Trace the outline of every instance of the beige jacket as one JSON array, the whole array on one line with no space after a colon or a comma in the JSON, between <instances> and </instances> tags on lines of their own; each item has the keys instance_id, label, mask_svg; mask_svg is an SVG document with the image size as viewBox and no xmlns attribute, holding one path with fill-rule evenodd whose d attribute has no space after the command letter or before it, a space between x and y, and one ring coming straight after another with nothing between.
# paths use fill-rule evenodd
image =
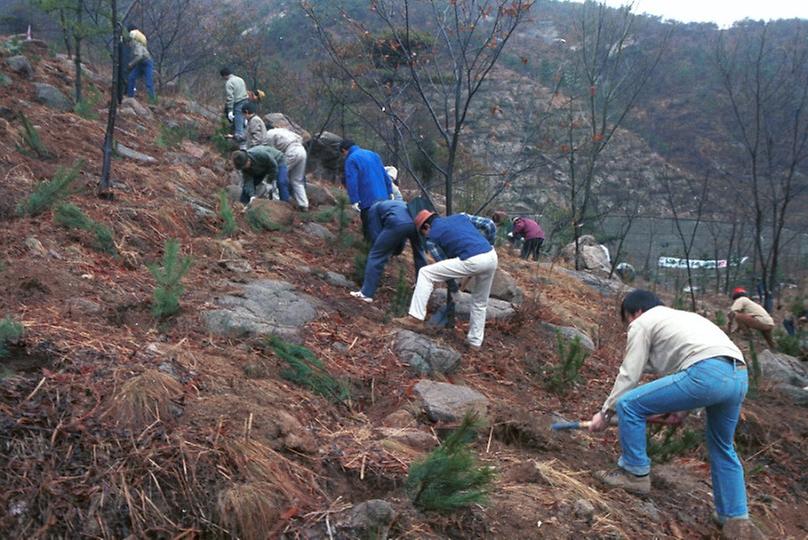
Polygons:
<instances>
[{"instance_id":1,"label":"beige jacket","mask_svg":"<svg viewBox=\"0 0 808 540\"><path fill-rule=\"evenodd\" d=\"M233 112L234 104L247 99L247 94L246 85L243 79L232 74L227 77L225 84L226 103L225 103L227 112Z\"/></svg>"},{"instance_id":2,"label":"beige jacket","mask_svg":"<svg viewBox=\"0 0 808 540\"><path fill-rule=\"evenodd\" d=\"M715 357L726 356L743 361L743 355L738 348L720 328L707 319L695 313L677 310L663 306L657 306L643 313L629 325L624 358L610 395L603 404L602 411L615 410L616 403L623 394L637 386L643 373L653 373L665 375L686 369L699 361Z\"/></svg>"},{"instance_id":3,"label":"beige jacket","mask_svg":"<svg viewBox=\"0 0 808 540\"><path fill-rule=\"evenodd\" d=\"M247 130L246 139L248 148L265 144L264 142L267 132L265 124L259 115L254 114L247 123Z\"/></svg>"},{"instance_id":4,"label":"beige jacket","mask_svg":"<svg viewBox=\"0 0 808 540\"><path fill-rule=\"evenodd\" d=\"M735 300L730 308L732 312L745 313L750 315L755 319L764 324L774 326L774 321L767 311L760 305L749 298L744 296L740 296Z\"/></svg>"},{"instance_id":5,"label":"beige jacket","mask_svg":"<svg viewBox=\"0 0 808 540\"><path fill-rule=\"evenodd\" d=\"M266 131L266 136L264 140L264 144L274 147L282 152L287 153L290 147L297 144L302 144L302 137L299 135L288 129L282 128L274 128Z\"/></svg>"}]
</instances>

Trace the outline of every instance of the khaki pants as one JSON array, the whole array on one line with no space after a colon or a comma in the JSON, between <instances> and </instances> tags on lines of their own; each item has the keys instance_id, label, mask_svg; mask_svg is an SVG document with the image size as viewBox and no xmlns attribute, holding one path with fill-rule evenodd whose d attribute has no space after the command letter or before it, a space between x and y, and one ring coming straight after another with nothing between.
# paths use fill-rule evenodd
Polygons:
<instances>
[{"instance_id":1,"label":"khaki pants","mask_svg":"<svg viewBox=\"0 0 808 540\"><path fill-rule=\"evenodd\" d=\"M304 183L304 179L307 157L306 149L300 144L293 144L288 147L285 155L288 166L288 175L291 194L297 206L302 209L307 209L309 205Z\"/></svg>"},{"instance_id":2,"label":"khaki pants","mask_svg":"<svg viewBox=\"0 0 808 540\"><path fill-rule=\"evenodd\" d=\"M734 316L738 329L754 329L759 331L763 336L770 348L774 349L775 345L773 340L772 333L774 326L775 325L767 324L746 313L735 312Z\"/></svg>"},{"instance_id":3,"label":"khaki pants","mask_svg":"<svg viewBox=\"0 0 808 540\"><path fill-rule=\"evenodd\" d=\"M409 315L422 321L426 318L427 304L436 283L445 281L449 279L459 279L467 277L474 277L471 292L472 298L469 329L467 339L470 344L479 347L483 343L487 304L498 261L496 252L493 248L488 252L463 260L453 258L422 267L419 272L409 311Z\"/></svg>"}]
</instances>

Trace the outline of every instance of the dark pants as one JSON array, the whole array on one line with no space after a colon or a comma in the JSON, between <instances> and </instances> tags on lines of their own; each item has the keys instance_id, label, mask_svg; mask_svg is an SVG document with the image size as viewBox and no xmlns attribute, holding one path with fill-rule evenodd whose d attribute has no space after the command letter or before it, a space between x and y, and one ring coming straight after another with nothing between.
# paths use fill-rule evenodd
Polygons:
<instances>
[{"instance_id":1,"label":"dark pants","mask_svg":"<svg viewBox=\"0 0 808 540\"><path fill-rule=\"evenodd\" d=\"M364 280L361 292L366 296L372 298L377 290L380 279L386 264L391 256L400 254L404 248L404 244L408 238L413 252L416 271L416 277L419 269L426 264L419 244L419 240L413 224L409 223L395 227L384 227L373 244L369 252L365 269Z\"/></svg>"},{"instance_id":2,"label":"dark pants","mask_svg":"<svg viewBox=\"0 0 808 540\"><path fill-rule=\"evenodd\" d=\"M140 78L144 79L147 91L150 98L155 98L155 95L153 83L153 60L149 58L143 60L131 68L128 77L128 86L127 93L128 97L134 97L135 95L137 82Z\"/></svg>"},{"instance_id":3,"label":"dark pants","mask_svg":"<svg viewBox=\"0 0 808 540\"><path fill-rule=\"evenodd\" d=\"M525 240L522 247L521 254L521 259L527 259L532 256L534 261L538 261L539 256L539 252L544 240L543 238L535 238L533 239Z\"/></svg>"},{"instance_id":4,"label":"dark pants","mask_svg":"<svg viewBox=\"0 0 808 540\"><path fill-rule=\"evenodd\" d=\"M360 209L360 216L362 227L363 238L369 242L370 240L368 218L369 208Z\"/></svg>"}]
</instances>

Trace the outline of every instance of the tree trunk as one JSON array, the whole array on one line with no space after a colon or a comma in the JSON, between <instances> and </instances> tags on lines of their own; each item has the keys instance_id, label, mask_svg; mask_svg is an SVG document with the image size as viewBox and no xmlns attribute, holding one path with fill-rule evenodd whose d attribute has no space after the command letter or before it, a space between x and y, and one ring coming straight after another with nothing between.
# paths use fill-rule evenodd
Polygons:
<instances>
[{"instance_id":1,"label":"tree trunk","mask_svg":"<svg viewBox=\"0 0 808 540\"><path fill-rule=\"evenodd\" d=\"M75 45L75 56L74 60L75 66L75 101L78 105L82 100L82 87L81 52L81 43L82 39L81 32L82 19L84 4L83 0L78 0L76 10L76 26L73 34Z\"/></svg>"},{"instance_id":2,"label":"tree trunk","mask_svg":"<svg viewBox=\"0 0 808 540\"><path fill-rule=\"evenodd\" d=\"M110 177L111 161L113 148L115 123L117 111L118 97L118 86L121 40L121 29L118 21L116 0L110 0L111 8L111 18L113 30L112 75L112 79L107 124L103 147L103 158L101 178L99 184L99 195L107 197L111 197L111 191L112 183Z\"/></svg>"},{"instance_id":3,"label":"tree trunk","mask_svg":"<svg viewBox=\"0 0 808 540\"><path fill-rule=\"evenodd\" d=\"M72 58L72 53L71 49L70 38L68 30L68 26L63 9L59 9L60 25L62 29L63 38L68 58Z\"/></svg>"}]
</instances>

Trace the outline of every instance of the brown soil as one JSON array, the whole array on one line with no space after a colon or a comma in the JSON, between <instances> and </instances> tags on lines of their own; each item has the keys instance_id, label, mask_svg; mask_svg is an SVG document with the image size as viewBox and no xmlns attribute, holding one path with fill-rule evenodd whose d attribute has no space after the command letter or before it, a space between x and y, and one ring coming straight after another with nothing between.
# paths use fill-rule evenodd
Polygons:
<instances>
[{"instance_id":1,"label":"brown soil","mask_svg":"<svg viewBox=\"0 0 808 540\"><path fill-rule=\"evenodd\" d=\"M447 380L474 387L492 400L490 425L474 446L481 461L496 468L498 476L488 504L449 516L419 513L409 504L403 485L408 465L423 452L386 443L376 429L391 412L412 406L412 388L417 380L391 351L393 327L387 322L399 264L411 273L406 259L391 262L373 306L359 302L302 267L353 273L354 251L297 233L302 215L287 232L254 233L239 214L239 231L233 240L219 240L217 219L196 217L187 195L216 208L216 193L228 183L223 158L207 145L205 156L192 164L172 163L156 143L159 123L119 117L117 139L160 160L155 166L114 159L114 176L120 185L112 202L95 198L105 113L95 122L34 104L32 83L9 74L15 84L0 88L0 105L28 115L55 158L37 161L16 151L20 121L0 122L0 315L9 314L25 326L24 344L3 362L13 374L0 381L0 419L4 451L0 455L0 527L6 537L189 538L238 534L295 537L336 509L372 498L387 498L400 513L391 533L395 538L718 538L719 530L712 525L709 472L701 444L663 467L648 498L600 490L589 472L612 465L618 449L616 433L550 432L553 412L569 418L588 418L606 397L619 365L625 336L615 316L616 298L605 298L548 264L526 263L502 251L500 261L528 293L513 320L488 325L483 351L464 353L461 370ZM335 375L349 382L354 393L350 403L333 404L280 378L281 361L257 340L226 339L207 334L200 315L216 297L238 290L235 284L261 278L283 279L324 302L323 315L303 329L303 341ZM804 410L784 401L764 384L746 405L736 441L746 469L752 515L771 538L806 538L804 502L808 496L808 424ZM113 230L119 254L116 258L97 252L54 222L51 211L32 218L15 216L12 209L41 181L80 158L86 162L71 202ZM159 259L164 241L175 236L194 259L178 316L156 322L149 311L154 282L143 263ZM545 388L545 370L557 361L555 338L536 324L538 320L579 327L593 337L598 347L583 366L581 381L561 397ZM126 383L146 373L146 380L172 379L167 392L147 391L144 421L134 427L116 417L116 400L136 386ZM157 118L196 122L201 133L212 134L214 127L187 111L183 102L166 99L152 109ZM51 82L69 93L70 74L49 61L38 62L36 80ZM246 275L230 271L223 260L244 258L254 270ZM460 349L466 328L463 324L440 338ZM441 435L447 429L417 416L416 428ZM35 236L49 253L36 255L23 242ZM580 498L594 504L594 515L575 513ZM71 308L78 297L97 304L101 310ZM218 183L201 180L201 167L217 171ZM686 427L700 431L701 421L690 417Z\"/></svg>"}]
</instances>

